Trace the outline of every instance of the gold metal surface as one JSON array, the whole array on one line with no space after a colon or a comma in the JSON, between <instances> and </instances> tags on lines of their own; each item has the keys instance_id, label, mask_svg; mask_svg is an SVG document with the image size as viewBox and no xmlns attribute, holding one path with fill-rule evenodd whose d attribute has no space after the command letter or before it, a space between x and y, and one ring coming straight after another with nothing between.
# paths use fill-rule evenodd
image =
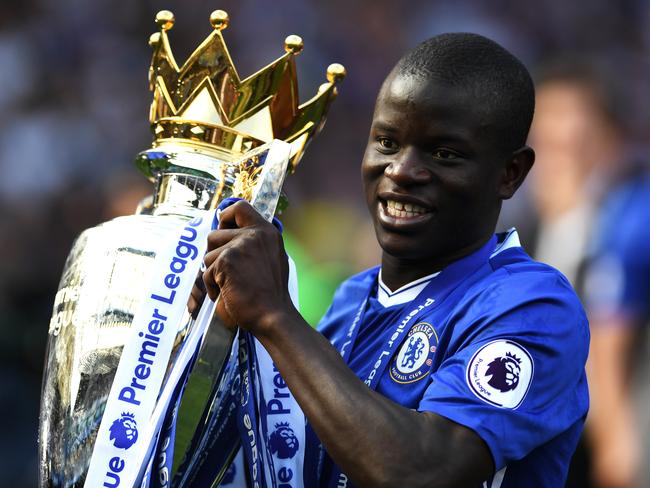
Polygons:
<instances>
[{"instance_id":1,"label":"gold metal surface","mask_svg":"<svg viewBox=\"0 0 650 488\"><path fill-rule=\"evenodd\" d=\"M344 66L338 63L333 63L328 66L327 71L327 80L331 83L336 83L344 79L346 75L346 70Z\"/></svg>"},{"instance_id":2,"label":"gold metal surface","mask_svg":"<svg viewBox=\"0 0 650 488\"><path fill-rule=\"evenodd\" d=\"M304 47L303 39L297 35L293 34L286 37L284 46L285 48L285 52L291 53L296 55L302 51Z\"/></svg>"},{"instance_id":3,"label":"gold metal surface","mask_svg":"<svg viewBox=\"0 0 650 488\"><path fill-rule=\"evenodd\" d=\"M228 27L229 21L229 16L225 11L221 10L216 10L211 13L210 18L210 23L215 29L222 30Z\"/></svg>"},{"instance_id":4,"label":"gold metal surface","mask_svg":"<svg viewBox=\"0 0 650 488\"><path fill-rule=\"evenodd\" d=\"M277 138L292 143L291 170L295 168L308 142L322 127L329 104L337 94L333 86L345 77L345 69L339 64L329 65L326 82L311 100L299 106L298 90L294 57L303 50L303 41L298 35L290 35L284 41L285 54L257 72L242 80L236 70L222 36L222 32L229 24L228 14L222 10L213 11L209 20L214 29L182 65L178 65L171 50L167 33L174 25L174 14L163 9L155 18L161 32L153 34L149 40L153 55L149 76L150 88L154 94L150 115L155 147L163 140L167 143L176 139L216 146L237 155Z\"/></svg>"},{"instance_id":5,"label":"gold metal surface","mask_svg":"<svg viewBox=\"0 0 650 488\"><path fill-rule=\"evenodd\" d=\"M175 20L174 16L172 12L167 10L162 10L157 13L155 21L161 29L165 31L169 30L173 27Z\"/></svg>"}]
</instances>

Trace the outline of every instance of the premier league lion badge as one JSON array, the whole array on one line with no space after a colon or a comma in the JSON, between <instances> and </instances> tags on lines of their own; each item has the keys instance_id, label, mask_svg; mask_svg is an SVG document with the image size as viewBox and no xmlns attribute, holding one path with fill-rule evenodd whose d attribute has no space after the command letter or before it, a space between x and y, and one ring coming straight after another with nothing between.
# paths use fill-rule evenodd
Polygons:
<instances>
[{"instance_id":1,"label":"premier league lion badge","mask_svg":"<svg viewBox=\"0 0 650 488\"><path fill-rule=\"evenodd\" d=\"M276 423L274 432L270 435L269 442L272 454L277 453L277 457L280 459L286 459L293 458L297 452L299 447L299 443L292 428L285 422Z\"/></svg>"},{"instance_id":2,"label":"premier league lion badge","mask_svg":"<svg viewBox=\"0 0 650 488\"><path fill-rule=\"evenodd\" d=\"M138 437L137 425L133 414L129 413L122 413L121 417L115 420L110 427L110 440L112 440L115 447L125 449L129 449L136 441Z\"/></svg>"},{"instance_id":3,"label":"premier league lion badge","mask_svg":"<svg viewBox=\"0 0 650 488\"><path fill-rule=\"evenodd\" d=\"M469 387L477 397L486 402L499 407L514 409L520 405L526 395L531 383L533 374L533 360L527 350L515 342L506 339L493 341L481 347L472 357L468 364L466 377Z\"/></svg>"},{"instance_id":4,"label":"premier league lion badge","mask_svg":"<svg viewBox=\"0 0 650 488\"><path fill-rule=\"evenodd\" d=\"M392 362L390 369L390 376L396 382L402 384L412 383L421 379L430 373L433 362L433 358L438 342L438 338L434 328L429 323L421 322L411 328L406 338Z\"/></svg>"}]
</instances>

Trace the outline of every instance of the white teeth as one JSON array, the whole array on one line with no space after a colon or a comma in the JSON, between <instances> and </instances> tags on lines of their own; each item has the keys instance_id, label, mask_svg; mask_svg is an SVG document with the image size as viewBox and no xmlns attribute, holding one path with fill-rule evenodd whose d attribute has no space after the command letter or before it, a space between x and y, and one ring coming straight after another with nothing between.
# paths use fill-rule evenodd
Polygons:
<instances>
[{"instance_id":1,"label":"white teeth","mask_svg":"<svg viewBox=\"0 0 650 488\"><path fill-rule=\"evenodd\" d=\"M410 218L418 216L427 213L427 209L418 205L409 203L404 203L396 201L391 200L387 200L386 203L387 214L393 217L404 218Z\"/></svg>"}]
</instances>

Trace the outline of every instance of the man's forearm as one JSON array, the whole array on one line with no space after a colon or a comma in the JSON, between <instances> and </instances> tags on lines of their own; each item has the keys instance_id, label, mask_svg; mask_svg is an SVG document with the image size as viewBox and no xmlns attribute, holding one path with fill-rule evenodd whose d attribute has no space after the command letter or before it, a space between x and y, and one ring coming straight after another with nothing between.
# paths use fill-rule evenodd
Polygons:
<instances>
[{"instance_id":1,"label":"man's forearm","mask_svg":"<svg viewBox=\"0 0 650 488\"><path fill-rule=\"evenodd\" d=\"M350 479L360 486L472 486L489 477L493 468L487 447L476 442L476 434L437 415L419 413L401 406L368 388L348 367L339 354L323 336L307 325L297 311L293 311L269 317L257 336L271 356L316 433L329 453ZM484 460L471 470L465 468L477 459Z\"/></svg>"},{"instance_id":2,"label":"man's forearm","mask_svg":"<svg viewBox=\"0 0 650 488\"><path fill-rule=\"evenodd\" d=\"M588 418L588 434L593 445L594 455L594 476L604 488L617 488L629 486L636 477L640 455L637 436L634 425L634 417L630 385L629 367L633 349L636 330L632 324L626 322L621 318L611 317L607 320L592 319L591 351L587 365L592 406Z\"/></svg>"}]
</instances>

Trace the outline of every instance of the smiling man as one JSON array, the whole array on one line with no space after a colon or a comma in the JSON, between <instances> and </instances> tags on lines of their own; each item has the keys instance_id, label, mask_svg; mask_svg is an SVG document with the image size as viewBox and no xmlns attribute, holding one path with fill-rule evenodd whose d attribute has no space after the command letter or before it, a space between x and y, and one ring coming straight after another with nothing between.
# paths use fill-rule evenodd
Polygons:
<instances>
[{"instance_id":1,"label":"smiling man","mask_svg":"<svg viewBox=\"0 0 650 488\"><path fill-rule=\"evenodd\" d=\"M534 89L528 72L516 58L491 40L472 34L445 34L426 41L402 58L386 79L378 96L362 170L366 199L382 251L382 264L342 283L317 331L312 330L292 305L287 288L287 267L281 235L242 201L222 212L220 229L210 235L204 280L211 299L220 294L219 314L253 334L265 347L308 420L306 452L318 453L316 462L305 461L305 486L418 486L561 487L587 411L588 399L584 368L588 346L588 327L582 308L566 279L558 271L532 260L521 248L515 231L500 235L493 234L503 200L512 197L533 164L534 153L525 143L534 108Z\"/></svg>"}]
</instances>

